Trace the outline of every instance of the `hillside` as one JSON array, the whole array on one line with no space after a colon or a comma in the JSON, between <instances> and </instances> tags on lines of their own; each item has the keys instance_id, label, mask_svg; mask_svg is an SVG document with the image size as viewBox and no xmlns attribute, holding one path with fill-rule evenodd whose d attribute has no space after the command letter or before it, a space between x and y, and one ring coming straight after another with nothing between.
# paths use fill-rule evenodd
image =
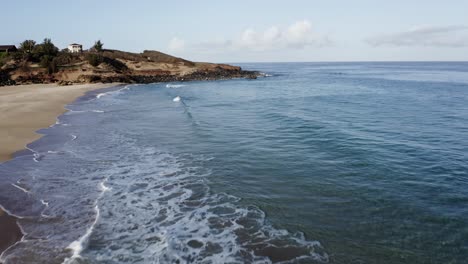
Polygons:
<instances>
[{"instance_id":1,"label":"hillside","mask_svg":"<svg viewBox=\"0 0 468 264\"><path fill-rule=\"evenodd\" d=\"M206 80L237 78L256 78L258 72L244 71L240 67L223 64L193 62L156 51L145 50L141 53L134 53L108 49L100 51L85 51L80 53L58 52L48 65L44 65L43 59L35 61L31 56L26 56L20 52L4 55L0 67L0 85L5 85L39 83L57 83L63 85L78 83L114 82L133 83L145 83L175 81Z\"/></svg>"}]
</instances>

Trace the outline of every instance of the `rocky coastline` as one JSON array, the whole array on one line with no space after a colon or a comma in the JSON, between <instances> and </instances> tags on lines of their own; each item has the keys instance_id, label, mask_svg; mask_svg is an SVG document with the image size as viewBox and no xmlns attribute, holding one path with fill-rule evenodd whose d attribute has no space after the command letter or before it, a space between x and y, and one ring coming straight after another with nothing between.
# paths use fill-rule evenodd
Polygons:
<instances>
[{"instance_id":1,"label":"rocky coastline","mask_svg":"<svg viewBox=\"0 0 468 264\"><path fill-rule=\"evenodd\" d=\"M243 70L241 67L224 64L193 62L155 51L146 51L142 53L134 53L112 50L107 50L100 53L64 54L62 60L65 62L57 66L53 73L31 62L19 62L12 60L0 68L0 86L35 84L51 84L66 85L96 83L146 83L184 81L218 80L238 78L255 79L261 76L260 72ZM97 63L88 59L93 56L97 58Z\"/></svg>"},{"instance_id":2,"label":"rocky coastline","mask_svg":"<svg viewBox=\"0 0 468 264\"><path fill-rule=\"evenodd\" d=\"M79 77L80 83L113 83L117 82L124 83L138 83L142 84L162 82L175 82L194 81L217 80L222 80L238 78L255 79L261 74L255 71L235 70L226 70L220 69L213 71L208 71L194 72L190 74L184 75L158 74L153 75L149 74L122 74L110 76L90 75L84 75ZM59 82L59 84L74 84L71 82Z\"/></svg>"}]
</instances>

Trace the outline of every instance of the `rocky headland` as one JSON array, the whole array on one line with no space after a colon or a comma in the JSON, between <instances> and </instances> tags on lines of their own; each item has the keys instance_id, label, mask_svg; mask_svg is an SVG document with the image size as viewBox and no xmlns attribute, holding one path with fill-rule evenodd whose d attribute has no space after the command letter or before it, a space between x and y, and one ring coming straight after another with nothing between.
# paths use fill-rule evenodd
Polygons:
<instances>
[{"instance_id":1,"label":"rocky headland","mask_svg":"<svg viewBox=\"0 0 468 264\"><path fill-rule=\"evenodd\" d=\"M3 59L0 70L0 86L11 85L56 83L60 85L66 85L92 83L109 83L113 82L130 83L145 83L200 80L213 80L237 78L248 78L253 79L258 76L260 72L246 71L237 66L200 62L193 62L156 51L145 51L141 53L134 53L115 50L103 50L99 51L86 51L78 53L60 52L47 65L33 60L21 54L13 54Z\"/></svg>"}]
</instances>

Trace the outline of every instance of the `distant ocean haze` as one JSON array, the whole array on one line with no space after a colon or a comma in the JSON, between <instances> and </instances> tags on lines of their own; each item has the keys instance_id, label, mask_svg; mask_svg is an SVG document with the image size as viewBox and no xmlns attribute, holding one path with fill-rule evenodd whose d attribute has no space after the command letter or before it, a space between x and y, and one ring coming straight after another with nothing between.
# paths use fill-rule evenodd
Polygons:
<instances>
[{"instance_id":1,"label":"distant ocean haze","mask_svg":"<svg viewBox=\"0 0 468 264\"><path fill-rule=\"evenodd\" d=\"M468 149L468 63L421 62L389 63L300 63L240 64L244 69L261 71L269 75L255 80L239 80L130 85L109 91L91 93L67 107L70 111L60 117L56 125L40 131L44 137L28 146L34 154L21 156L0 165L2 205L16 215L27 217L18 221L27 235L25 240L4 254L3 259L24 262L41 262L82 261L92 263L276 263L445 263L464 263L468 257L468 215L467 204ZM29 193L13 186L7 182L14 182Z\"/></svg>"}]
</instances>

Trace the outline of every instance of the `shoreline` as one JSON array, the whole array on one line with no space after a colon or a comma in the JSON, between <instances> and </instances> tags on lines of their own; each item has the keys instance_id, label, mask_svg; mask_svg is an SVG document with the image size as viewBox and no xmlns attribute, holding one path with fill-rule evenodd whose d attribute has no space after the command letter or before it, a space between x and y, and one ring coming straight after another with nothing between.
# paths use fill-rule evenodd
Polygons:
<instances>
[{"instance_id":1,"label":"shoreline","mask_svg":"<svg viewBox=\"0 0 468 264\"><path fill-rule=\"evenodd\" d=\"M56 122L56 118L66 112L65 106L71 103L86 93L86 92L113 87L121 83L111 83L109 84L90 84L63 86L59 86L55 84L39 84L6 86L0 87L0 112L2 112L0 119L0 144L2 147L0 150L0 163L4 162L14 157L14 153L26 149L26 145L40 138L43 135L36 133L36 131L54 124Z\"/></svg>"},{"instance_id":2,"label":"shoreline","mask_svg":"<svg viewBox=\"0 0 468 264\"><path fill-rule=\"evenodd\" d=\"M0 117L0 148L0 164L14 158L16 154L26 150L28 144L37 140L43 136L35 132L54 124L57 118L68 110L64 107L90 92L98 90L108 89L122 84L120 83L110 83L104 84L90 84L63 86L59 86L55 84L39 84L4 86L0 86L0 111L2 114ZM0 204L0 232L2 235L0 238L0 256L9 248L21 240L24 235L20 227L17 222L17 217L8 213L8 209L4 209Z\"/></svg>"}]
</instances>

